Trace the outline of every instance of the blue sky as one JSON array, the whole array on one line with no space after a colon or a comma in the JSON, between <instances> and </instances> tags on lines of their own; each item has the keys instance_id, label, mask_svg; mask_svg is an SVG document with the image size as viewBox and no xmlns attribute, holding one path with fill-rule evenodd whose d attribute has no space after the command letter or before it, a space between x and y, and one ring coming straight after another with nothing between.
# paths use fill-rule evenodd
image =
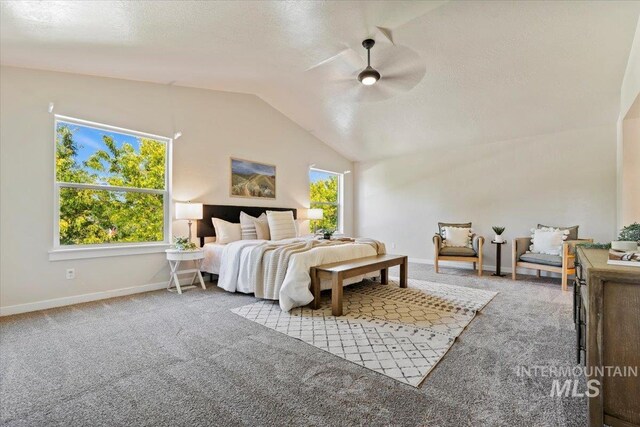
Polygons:
<instances>
[{"instance_id":1,"label":"blue sky","mask_svg":"<svg viewBox=\"0 0 640 427\"><path fill-rule=\"evenodd\" d=\"M106 148L102 138L105 135L112 137L118 148L122 147L126 143L131 144L137 152L140 147L140 139L135 136L93 128L63 121L58 121L59 125L67 125L72 131L74 140L78 146L78 154L76 159L80 163L84 162L95 152ZM232 168L234 172L245 174L256 174L275 175L275 169L273 166L234 159ZM309 175L312 183L330 178L334 174L315 170L310 170Z\"/></svg>"},{"instance_id":2,"label":"blue sky","mask_svg":"<svg viewBox=\"0 0 640 427\"><path fill-rule=\"evenodd\" d=\"M117 147L122 147L124 143L128 143L132 145L136 151L139 151L140 145L140 139L137 137L120 133L93 128L72 123L68 123L63 121L59 121L57 126L66 125L72 130L73 138L78 147L78 154L76 158L79 163L86 161L92 154L99 150L106 149L103 139L103 134L112 137L115 142Z\"/></svg>"},{"instance_id":3,"label":"blue sky","mask_svg":"<svg viewBox=\"0 0 640 427\"><path fill-rule=\"evenodd\" d=\"M256 163L240 160L232 159L232 173L246 174L248 175L253 174L257 174L275 176L275 167L273 166Z\"/></svg>"},{"instance_id":4,"label":"blue sky","mask_svg":"<svg viewBox=\"0 0 640 427\"><path fill-rule=\"evenodd\" d=\"M325 180L336 175L325 172L314 170L310 170L309 177L310 175L310 183L314 183L318 181Z\"/></svg>"}]
</instances>

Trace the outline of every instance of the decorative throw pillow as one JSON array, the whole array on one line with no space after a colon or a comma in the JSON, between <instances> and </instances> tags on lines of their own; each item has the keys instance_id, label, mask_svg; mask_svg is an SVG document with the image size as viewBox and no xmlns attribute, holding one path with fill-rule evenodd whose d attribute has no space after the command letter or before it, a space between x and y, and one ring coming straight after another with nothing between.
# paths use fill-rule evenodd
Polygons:
<instances>
[{"instance_id":1,"label":"decorative throw pillow","mask_svg":"<svg viewBox=\"0 0 640 427\"><path fill-rule=\"evenodd\" d=\"M443 239L445 239L444 227L448 226L451 227L456 227L469 228L473 227L471 222L465 223L450 223L438 222L438 232L442 238Z\"/></svg>"},{"instance_id":2,"label":"decorative throw pillow","mask_svg":"<svg viewBox=\"0 0 640 427\"><path fill-rule=\"evenodd\" d=\"M267 211L267 217L271 239L272 240L279 240L296 237L296 229L295 222L292 211Z\"/></svg>"},{"instance_id":3,"label":"decorative throw pillow","mask_svg":"<svg viewBox=\"0 0 640 427\"><path fill-rule=\"evenodd\" d=\"M249 215L244 212L240 212L240 218L241 234L242 240L253 240L258 239L256 231L256 227L254 221L257 219L262 219L266 220L266 214L264 213L257 218Z\"/></svg>"},{"instance_id":4,"label":"decorative throw pillow","mask_svg":"<svg viewBox=\"0 0 640 427\"><path fill-rule=\"evenodd\" d=\"M271 240L270 234L269 225L267 218L261 215L258 219L254 220L254 224L256 232L257 239L262 240Z\"/></svg>"},{"instance_id":5,"label":"decorative throw pillow","mask_svg":"<svg viewBox=\"0 0 640 427\"><path fill-rule=\"evenodd\" d=\"M545 227L544 228L532 229L532 243L529 249L530 253L536 253L552 255L561 255L563 241L567 239L569 234L569 230L562 230L557 228Z\"/></svg>"},{"instance_id":6,"label":"decorative throw pillow","mask_svg":"<svg viewBox=\"0 0 640 427\"><path fill-rule=\"evenodd\" d=\"M241 231L241 227L239 223L234 223L228 222L218 218L212 218L212 220L216 235L216 243L221 244L225 244L240 240L242 236Z\"/></svg>"},{"instance_id":7,"label":"decorative throw pillow","mask_svg":"<svg viewBox=\"0 0 640 427\"><path fill-rule=\"evenodd\" d=\"M467 227L457 227L443 226L444 238L443 242L445 246L454 247L471 247L471 243L472 229Z\"/></svg>"},{"instance_id":8,"label":"decorative throw pillow","mask_svg":"<svg viewBox=\"0 0 640 427\"><path fill-rule=\"evenodd\" d=\"M566 240L577 240L578 238L578 231L579 227L578 225L569 227L564 227L558 226L558 227L539 224L538 224L537 228L539 229L544 228L551 228L555 229L568 230L569 232L568 236Z\"/></svg>"}]
</instances>

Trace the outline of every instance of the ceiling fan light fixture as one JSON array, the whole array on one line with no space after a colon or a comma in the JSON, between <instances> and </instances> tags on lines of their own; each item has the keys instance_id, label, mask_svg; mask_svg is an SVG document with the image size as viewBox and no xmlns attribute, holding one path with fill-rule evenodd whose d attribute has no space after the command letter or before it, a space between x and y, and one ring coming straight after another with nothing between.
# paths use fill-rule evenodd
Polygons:
<instances>
[{"instance_id":1,"label":"ceiling fan light fixture","mask_svg":"<svg viewBox=\"0 0 640 427\"><path fill-rule=\"evenodd\" d=\"M370 66L367 66L358 76L358 80L363 84L368 86L376 83L381 77L379 72L374 69Z\"/></svg>"},{"instance_id":2,"label":"ceiling fan light fixture","mask_svg":"<svg viewBox=\"0 0 640 427\"><path fill-rule=\"evenodd\" d=\"M362 42L363 47L367 50L367 67L363 71L358 74L358 79L361 83L367 86L375 84L381 77L380 73L370 66L370 52L371 48L375 45L375 41L372 39L367 39Z\"/></svg>"}]
</instances>

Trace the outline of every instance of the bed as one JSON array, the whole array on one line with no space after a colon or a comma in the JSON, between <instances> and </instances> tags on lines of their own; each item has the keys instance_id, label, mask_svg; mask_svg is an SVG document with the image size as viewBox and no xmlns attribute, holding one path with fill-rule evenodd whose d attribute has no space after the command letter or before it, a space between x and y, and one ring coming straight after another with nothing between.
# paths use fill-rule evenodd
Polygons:
<instances>
[{"instance_id":1,"label":"bed","mask_svg":"<svg viewBox=\"0 0 640 427\"><path fill-rule=\"evenodd\" d=\"M203 219L198 221L197 235L205 252L205 258L201 267L204 272L218 275L218 286L227 291L232 292L252 293L258 298L278 300L281 308L286 311L292 308L309 304L314 299L310 289L310 268L318 265L376 255L384 252L384 244L370 239L357 239L353 241L326 241L310 236L275 241L257 240L240 240L223 245L212 242L206 242L206 238L215 236L215 230L211 220L212 216L226 221L238 223L241 211L256 217L269 210L278 211L292 210L294 218L297 218L297 210L289 208L253 207L218 205L203 205ZM360 282L365 276L361 276L345 281L345 285ZM331 283L327 281L320 284L323 289L330 289ZM378 274L372 273L367 276L372 277Z\"/></svg>"}]
</instances>

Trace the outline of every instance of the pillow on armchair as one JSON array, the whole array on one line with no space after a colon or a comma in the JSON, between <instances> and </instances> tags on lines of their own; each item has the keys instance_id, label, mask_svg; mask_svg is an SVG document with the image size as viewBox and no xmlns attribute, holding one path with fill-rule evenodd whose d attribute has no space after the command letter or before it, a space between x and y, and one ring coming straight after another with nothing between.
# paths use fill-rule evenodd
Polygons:
<instances>
[{"instance_id":1,"label":"pillow on armchair","mask_svg":"<svg viewBox=\"0 0 640 427\"><path fill-rule=\"evenodd\" d=\"M466 228L471 229L472 225L472 222L464 223L450 223L438 222L438 233L442 239L442 247L451 246L453 245L448 245L446 241L447 237L445 231L445 227ZM464 245L467 247L472 247L468 246Z\"/></svg>"},{"instance_id":2,"label":"pillow on armchair","mask_svg":"<svg viewBox=\"0 0 640 427\"><path fill-rule=\"evenodd\" d=\"M456 227L469 228L473 227L471 222L465 223L450 223L438 222L438 233L444 240L445 236L443 228L447 226L452 227Z\"/></svg>"},{"instance_id":3,"label":"pillow on armchair","mask_svg":"<svg viewBox=\"0 0 640 427\"><path fill-rule=\"evenodd\" d=\"M555 226L550 226L539 224L537 226L538 229L547 228L566 230L569 232L568 235L567 240L577 240L578 238L578 231L579 227L578 225L569 227Z\"/></svg>"},{"instance_id":4,"label":"pillow on armchair","mask_svg":"<svg viewBox=\"0 0 640 427\"><path fill-rule=\"evenodd\" d=\"M444 235L443 242L443 246L448 247L458 247L471 248L472 229L468 227L459 227L443 226Z\"/></svg>"},{"instance_id":5,"label":"pillow on armchair","mask_svg":"<svg viewBox=\"0 0 640 427\"><path fill-rule=\"evenodd\" d=\"M563 241L567 239L570 231L557 228L544 227L546 228L542 228L532 229L532 243L529 248L529 253L540 254L555 255L557 256L561 254Z\"/></svg>"}]
</instances>

